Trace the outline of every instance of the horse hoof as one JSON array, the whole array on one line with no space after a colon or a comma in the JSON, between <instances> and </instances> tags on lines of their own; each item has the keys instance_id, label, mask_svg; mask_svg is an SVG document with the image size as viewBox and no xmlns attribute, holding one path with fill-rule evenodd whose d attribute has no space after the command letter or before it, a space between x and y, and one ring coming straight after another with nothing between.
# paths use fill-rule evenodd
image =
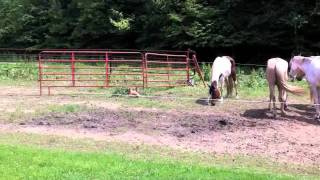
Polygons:
<instances>
[{"instance_id":1,"label":"horse hoof","mask_svg":"<svg viewBox=\"0 0 320 180\"><path fill-rule=\"evenodd\" d=\"M208 101L208 106L214 106L216 104L212 102L213 101Z\"/></svg>"},{"instance_id":2,"label":"horse hoof","mask_svg":"<svg viewBox=\"0 0 320 180\"><path fill-rule=\"evenodd\" d=\"M320 121L320 115L316 115L314 118L315 120Z\"/></svg>"}]
</instances>

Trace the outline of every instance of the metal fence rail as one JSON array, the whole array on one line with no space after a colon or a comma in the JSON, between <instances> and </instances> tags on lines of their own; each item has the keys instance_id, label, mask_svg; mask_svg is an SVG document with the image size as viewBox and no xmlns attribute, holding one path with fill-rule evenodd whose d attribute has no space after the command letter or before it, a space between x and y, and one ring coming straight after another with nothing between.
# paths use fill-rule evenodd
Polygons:
<instances>
[{"instance_id":1,"label":"metal fence rail","mask_svg":"<svg viewBox=\"0 0 320 180\"><path fill-rule=\"evenodd\" d=\"M158 87L166 87L185 86L189 85L190 79L190 71L196 69L202 79L202 74L194 55L189 59L190 51L179 52L159 53L140 51L74 51L70 50L60 51L54 50L52 51L42 51L39 55L39 73L40 95L42 95L43 88L48 88L48 93L50 96L50 89L60 87L98 87L102 88L117 87L133 87L137 88Z\"/></svg>"}]
</instances>

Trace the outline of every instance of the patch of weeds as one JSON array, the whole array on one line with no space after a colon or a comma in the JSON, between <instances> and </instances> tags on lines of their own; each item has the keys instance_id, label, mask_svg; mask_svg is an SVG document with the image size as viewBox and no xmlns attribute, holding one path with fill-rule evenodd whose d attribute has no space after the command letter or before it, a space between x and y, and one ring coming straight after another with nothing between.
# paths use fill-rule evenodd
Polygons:
<instances>
[{"instance_id":1,"label":"patch of weeds","mask_svg":"<svg viewBox=\"0 0 320 180\"><path fill-rule=\"evenodd\" d=\"M0 80L36 80L38 76L38 70L36 64L32 63L1 63L0 66Z\"/></svg>"},{"instance_id":2,"label":"patch of weeds","mask_svg":"<svg viewBox=\"0 0 320 180\"><path fill-rule=\"evenodd\" d=\"M26 114L19 105L15 110L16 111L10 112L8 114L8 121L11 122L18 122L23 121L23 120L26 116Z\"/></svg>"},{"instance_id":3,"label":"patch of weeds","mask_svg":"<svg viewBox=\"0 0 320 180\"><path fill-rule=\"evenodd\" d=\"M118 88L114 88L112 92L113 95L128 95L129 91L129 89L127 88L120 87Z\"/></svg>"},{"instance_id":4,"label":"patch of weeds","mask_svg":"<svg viewBox=\"0 0 320 180\"><path fill-rule=\"evenodd\" d=\"M159 99L141 98L118 98L117 100L121 102L121 104L122 102L124 107L140 107L151 108L170 109L174 107L176 107L180 105L180 103L175 100L163 99Z\"/></svg>"},{"instance_id":5,"label":"patch of weeds","mask_svg":"<svg viewBox=\"0 0 320 180\"><path fill-rule=\"evenodd\" d=\"M63 105L49 105L47 108L47 109L49 112L58 113L71 113L83 111L88 109L87 108L86 106L82 106L78 104L65 104Z\"/></svg>"}]
</instances>

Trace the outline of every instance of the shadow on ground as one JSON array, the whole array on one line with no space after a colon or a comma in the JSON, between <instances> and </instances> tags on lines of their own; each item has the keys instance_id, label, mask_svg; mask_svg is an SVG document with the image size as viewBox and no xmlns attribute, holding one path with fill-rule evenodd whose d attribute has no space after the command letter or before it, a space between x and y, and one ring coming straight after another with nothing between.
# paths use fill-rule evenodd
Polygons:
<instances>
[{"instance_id":1,"label":"shadow on ground","mask_svg":"<svg viewBox=\"0 0 320 180\"><path fill-rule=\"evenodd\" d=\"M275 119L272 113L273 112L270 112L268 108L258 109L249 109L244 112L241 116L244 117L252 119L252 118L257 119L272 119L277 120L290 121L295 120L312 124L316 125L320 125L320 122L314 119L315 111L315 110L312 106L308 105L290 105L288 108L287 115L281 115L280 109L277 109L277 116Z\"/></svg>"},{"instance_id":2,"label":"shadow on ground","mask_svg":"<svg viewBox=\"0 0 320 180\"><path fill-rule=\"evenodd\" d=\"M197 105L198 104L204 106L208 106L208 104L207 97L203 97L195 101Z\"/></svg>"}]
</instances>

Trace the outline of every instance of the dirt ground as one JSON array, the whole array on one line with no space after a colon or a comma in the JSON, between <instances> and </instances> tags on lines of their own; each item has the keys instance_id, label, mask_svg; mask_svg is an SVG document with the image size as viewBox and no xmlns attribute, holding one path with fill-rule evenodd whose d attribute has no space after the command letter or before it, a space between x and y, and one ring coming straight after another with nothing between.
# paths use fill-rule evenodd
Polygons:
<instances>
[{"instance_id":1,"label":"dirt ground","mask_svg":"<svg viewBox=\"0 0 320 180\"><path fill-rule=\"evenodd\" d=\"M194 151L247 155L267 157L277 161L316 166L320 166L320 123L312 119L313 111L312 107L306 106L289 106L290 112L290 116L273 119L271 115L265 107L258 107L253 105L252 107L240 112L235 112L213 111L213 107L199 106L197 110L193 111L173 110L165 110L141 108L122 108L108 104L108 106L103 106L82 112L72 113L52 113L37 117L30 118L19 124L4 124L0 125L0 131L11 132L23 132L66 136L73 138L84 138L88 137L97 140L110 140L138 144L159 145L179 149ZM61 103L71 101L68 97L60 97L60 99L51 99L52 102L56 101ZM6 99L2 96L2 106L7 102L14 101L14 96L10 96ZM35 102L39 100L39 97L32 97L27 97Z\"/></svg>"}]
</instances>

